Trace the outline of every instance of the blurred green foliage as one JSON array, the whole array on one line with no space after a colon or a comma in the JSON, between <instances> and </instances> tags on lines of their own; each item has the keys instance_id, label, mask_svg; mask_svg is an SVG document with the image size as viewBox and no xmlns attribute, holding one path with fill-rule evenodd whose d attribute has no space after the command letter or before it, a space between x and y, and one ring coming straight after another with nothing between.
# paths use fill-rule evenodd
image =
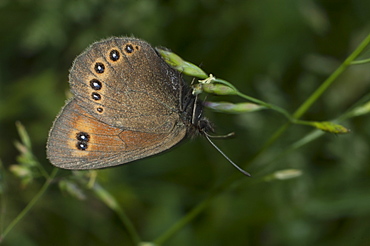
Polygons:
<instances>
[{"instance_id":1,"label":"blurred green foliage","mask_svg":"<svg viewBox=\"0 0 370 246\"><path fill-rule=\"evenodd\" d=\"M19 137L14 123L19 120L28 131L32 145L32 157L38 160L47 173L52 173L52 167L45 158L45 142L53 120L63 105L68 91L68 71L74 58L92 42L111 36L133 36L144 39L153 45L168 47L183 58L202 67L206 71L228 80L242 92L294 112L357 46L370 30L370 0L280 0L162 0L114 0L110 1L90 0L1 0L0 6L0 158L3 164L0 170L0 233L38 193L45 181L42 175L25 184L9 171L13 163L20 162L18 149L13 144ZM222 114L208 110L206 115L215 123L218 134L235 131L238 137L227 140L217 140L217 144L233 160L251 172L254 178L241 177L229 189L213 198L203 212L167 241L167 245L369 245L370 235L370 118L367 114L341 122L352 132L344 135L321 134L319 138L310 138L318 132L304 126L290 126L280 138L257 158L253 159L275 131L286 122L285 118L271 111L264 110L240 115ZM214 187L225 181L236 172L204 139L196 139L162 155L138 161L128 165L98 171L97 183L112 195L131 221L143 240L150 241L159 236L203 200ZM61 170L43 195L24 218L11 230L2 243L10 246L57 245L133 245L120 216L110 209L111 200L102 198L94 187L81 191L70 182L74 177L70 171ZM338 118L362 99L369 102L370 67L368 63L350 67L309 110L301 119L315 121L322 121ZM262 177L282 169L300 169L303 175L292 179L263 181ZM208 96L214 101L243 102L239 98L231 96L224 97ZM75 196L60 191L57 180L64 180L62 185L75 192ZM362 54L363 59L369 58L370 51Z\"/></svg>"}]
</instances>

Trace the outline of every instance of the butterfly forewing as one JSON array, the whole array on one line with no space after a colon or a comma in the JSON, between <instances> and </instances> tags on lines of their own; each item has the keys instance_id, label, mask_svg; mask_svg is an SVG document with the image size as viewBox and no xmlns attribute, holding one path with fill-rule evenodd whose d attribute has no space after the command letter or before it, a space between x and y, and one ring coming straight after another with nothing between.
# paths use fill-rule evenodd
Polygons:
<instances>
[{"instance_id":1,"label":"butterfly forewing","mask_svg":"<svg viewBox=\"0 0 370 246\"><path fill-rule=\"evenodd\" d=\"M98 119L112 126L125 128L137 131L168 133L176 124L181 124L178 110L179 106L180 88L183 82L180 74L168 66L148 43L137 39L129 38L114 38L95 43L76 59L70 73L70 79L71 89L81 106Z\"/></svg>"}]
</instances>

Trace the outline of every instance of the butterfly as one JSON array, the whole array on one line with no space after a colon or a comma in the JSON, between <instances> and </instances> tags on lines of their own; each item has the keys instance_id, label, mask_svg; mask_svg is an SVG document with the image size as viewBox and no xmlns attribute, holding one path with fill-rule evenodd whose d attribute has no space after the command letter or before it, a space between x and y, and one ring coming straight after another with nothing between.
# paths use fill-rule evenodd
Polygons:
<instances>
[{"instance_id":1,"label":"butterfly","mask_svg":"<svg viewBox=\"0 0 370 246\"><path fill-rule=\"evenodd\" d=\"M180 73L168 65L151 45L140 39L124 37L124 38L113 37L93 44L76 58L70 71L69 82L73 98L68 101L57 117L50 131L47 144L47 156L51 163L58 167L68 169L93 169L119 165L160 153L172 147L188 137L194 136L198 133L212 131L211 123L204 117L202 104L192 92L191 88L186 84Z\"/></svg>"},{"instance_id":2,"label":"butterfly","mask_svg":"<svg viewBox=\"0 0 370 246\"><path fill-rule=\"evenodd\" d=\"M122 37L114 37L94 43L76 58L70 71L69 80L71 90L73 97L68 101L56 118L50 131L47 143L47 157L53 165L61 168L78 170L103 168L127 163L157 154L169 149L183 140L200 134L206 137L213 146L233 165L245 175L251 176L235 164L209 139L209 132L213 131L212 123L203 116L203 105L191 88L187 85L179 72L166 63L157 50L145 41L136 38Z\"/></svg>"}]
</instances>

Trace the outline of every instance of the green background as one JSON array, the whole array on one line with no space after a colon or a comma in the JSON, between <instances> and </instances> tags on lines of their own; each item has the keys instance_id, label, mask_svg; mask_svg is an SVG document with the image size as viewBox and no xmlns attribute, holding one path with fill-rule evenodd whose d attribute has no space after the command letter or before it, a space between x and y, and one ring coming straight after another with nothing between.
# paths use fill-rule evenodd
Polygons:
<instances>
[{"instance_id":1,"label":"green background","mask_svg":"<svg viewBox=\"0 0 370 246\"><path fill-rule=\"evenodd\" d=\"M154 46L164 46L216 76L228 80L244 93L294 112L308 97L341 63L370 31L370 1L366 0L279 0L190 0L174 1L134 0L130 1L20 0L2 0L0 6L0 156L5 168L0 172L2 208L1 226L3 230L35 195L45 180L39 177L26 187L22 186L19 179L9 172L9 166L16 163L18 152L13 143L18 137L15 122L20 120L30 134L34 154L46 169L51 173L52 167L45 158L45 144L51 124L65 101L68 90L68 71L75 57L94 41L113 36L133 36L146 40ZM214 122L218 135L234 131L236 138L214 141L230 158L253 174L253 178L240 177L232 187L215 197L202 213L164 245L370 245L370 117L365 115L341 123L352 132L346 135L326 134L300 148L280 156L289 146L311 132L313 128L302 126L290 126L278 141L247 166L253 157L277 129L286 122L285 118L271 110L239 115L222 114L206 110L206 115ZM205 139L199 138L187 142L162 155L138 161L131 164L98 171L98 182L114 196L133 222L143 240L150 241L157 237L193 208L218 184L237 172ZM37 204L4 239L3 245L133 245L117 215L86 189L86 199L80 200L60 191L55 181ZM370 63L349 68L310 109L301 119L317 121L329 120L338 117L370 92ZM303 176L285 181L260 182L262 176L278 170L292 168L303 170ZM206 100L242 102L241 98L208 96ZM59 171L56 181L71 176L70 171Z\"/></svg>"}]
</instances>

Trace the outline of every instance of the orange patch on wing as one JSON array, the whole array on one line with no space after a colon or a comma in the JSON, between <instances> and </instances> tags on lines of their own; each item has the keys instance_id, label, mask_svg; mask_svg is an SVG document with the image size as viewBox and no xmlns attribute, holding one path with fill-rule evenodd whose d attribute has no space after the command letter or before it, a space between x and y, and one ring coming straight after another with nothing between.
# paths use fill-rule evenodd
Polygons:
<instances>
[{"instance_id":1,"label":"orange patch on wing","mask_svg":"<svg viewBox=\"0 0 370 246\"><path fill-rule=\"evenodd\" d=\"M125 150L125 143L120 139L119 135L122 130L118 128L112 127L91 117L86 111L76 104L73 104L73 113L69 116L72 117L71 121L72 129L69 134L69 139L68 144L69 148L75 150L72 153L73 156L82 156L95 155L95 153L91 153L96 151L96 155L103 155L108 152L119 152ZM77 148L78 141L77 136L81 132L87 133L90 139L86 142L87 146L86 150L81 150Z\"/></svg>"}]
</instances>

